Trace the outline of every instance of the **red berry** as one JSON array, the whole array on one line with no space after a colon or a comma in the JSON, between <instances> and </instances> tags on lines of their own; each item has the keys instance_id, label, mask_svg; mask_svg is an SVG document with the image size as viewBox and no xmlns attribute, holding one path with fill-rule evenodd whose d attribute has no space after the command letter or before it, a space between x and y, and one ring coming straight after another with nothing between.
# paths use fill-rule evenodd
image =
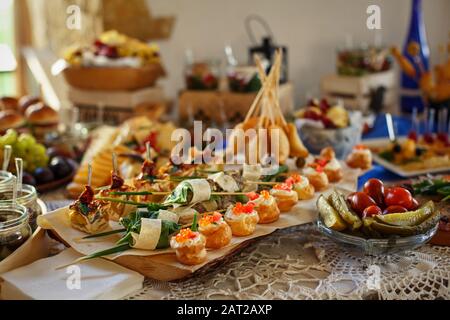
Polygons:
<instances>
[{"instance_id":1,"label":"red berry","mask_svg":"<svg viewBox=\"0 0 450 320\"><path fill-rule=\"evenodd\" d=\"M410 131L408 135L408 138L412 140L417 142L418 138L416 131Z\"/></svg>"}]
</instances>

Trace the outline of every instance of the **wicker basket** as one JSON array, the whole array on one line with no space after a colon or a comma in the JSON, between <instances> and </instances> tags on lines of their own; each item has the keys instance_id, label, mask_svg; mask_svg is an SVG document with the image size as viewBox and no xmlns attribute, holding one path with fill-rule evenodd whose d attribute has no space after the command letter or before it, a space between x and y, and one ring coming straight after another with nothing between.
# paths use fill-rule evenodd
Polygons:
<instances>
[{"instance_id":1,"label":"wicker basket","mask_svg":"<svg viewBox=\"0 0 450 320\"><path fill-rule=\"evenodd\" d=\"M124 90L129 91L154 86L157 79L165 75L165 71L160 64L153 64L142 68L120 67L110 68L112 67L72 67L65 69L64 74L66 81L72 86L76 88L88 90L113 91Z\"/></svg>"}]
</instances>

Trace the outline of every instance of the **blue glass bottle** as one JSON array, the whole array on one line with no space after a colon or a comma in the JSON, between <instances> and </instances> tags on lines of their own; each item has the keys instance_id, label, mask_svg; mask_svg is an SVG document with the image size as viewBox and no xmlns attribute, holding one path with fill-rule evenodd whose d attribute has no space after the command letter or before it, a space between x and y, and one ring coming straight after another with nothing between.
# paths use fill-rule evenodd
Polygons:
<instances>
[{"instance_id":1,"label":"blue glass bottle","mask_svg":"<svg viewBox=\"0 0 450 320\"><path fill-rule=\"evenodd\" d=\"M407 48L409 43L416 42L420 47L420 52L419 56L425 70L429 71L429 48L427 42L422 10L422 0L412 0L412 11L408 35L403 50L403 55L408 58L415 67L417 74L420 74L420 71L412 56L408 52ZM418 79L412 79L402 72L401 79L401 96L400 100L401 110L404 112L411 113L414 107L417 107L419 112L423 112L424 108L424 102L423 102L419 86Z\"/></svg>"}]
</instances>

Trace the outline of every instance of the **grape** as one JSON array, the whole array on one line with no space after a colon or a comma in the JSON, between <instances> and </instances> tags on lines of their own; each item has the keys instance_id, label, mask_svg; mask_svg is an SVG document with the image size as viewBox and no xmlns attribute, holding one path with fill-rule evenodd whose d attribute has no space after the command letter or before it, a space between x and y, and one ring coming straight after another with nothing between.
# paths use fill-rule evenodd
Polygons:
<instances>
[{"instance_id":1,"label":"grape","mask_svg":"<svg viewBox=\"0 0 450 320\"><path fill-rule=\"evenodd\" d=\"M12 145L16 143L17 137L17 133L16 131L12 129L8 129L6 133L1 137L0 138L0 144L2 147L2 148L7 145Z\"/></svg>"}]
</instances>

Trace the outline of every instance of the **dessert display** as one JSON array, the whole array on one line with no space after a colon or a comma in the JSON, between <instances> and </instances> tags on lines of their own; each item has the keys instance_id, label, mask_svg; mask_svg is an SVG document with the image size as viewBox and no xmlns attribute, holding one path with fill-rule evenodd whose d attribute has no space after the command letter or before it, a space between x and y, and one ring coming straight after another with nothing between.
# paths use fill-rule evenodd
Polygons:
<instances>
[{"instance_id":1,"label":"dessert display","mask_svg":"<svg viewBox=\"0 0 450 320\"><path fill-rule=\"evenodd\" d=\"M64 55L65 60L72 66L95 67L127 67L136 68L148 65L160 63L159 47L155 44L148 45L136 39L130 38L113 30L102 33L95 41L92 46L82 47L75 46L67 49Z\"/></svg>"},{"instance_id":2,"label":"dessert display","mask_svg":"<svg viewBox=\"0 0 450 320\"><path fill-rule=\"evenodd\" d=\"M389 239L393 237L404 237L427 234L429 232L435 232L440 218L440 213L433 201L428 201L421 206L408 190L402 187L386 187L379 179L370 179L365 183L363 191L352 193L346 197L336 190L328 196L322 195L317 202L320 219L327 228L365 239Z\"/></svg>"},{"instance_id":3,"label":"dessert display","mask_svg":"<svg viewBox=\"0 0 450 320\"><path fill-rule=\"evenodd\" d=\"M63 70L65 78L71 86L87 90L135 90L154 85L157 79L165 74L161 64L159 48L156 44L148 44L119 33L114 30L102 33L90 46L75 46L68 48L64 54L64 59L67 65Z\"/></svg>"},{"instance_id":4,"label":"dessert display","mask_svg":"<svg viewBox=\"0 0 450 320\"><path fill-rule=\"evenodd\" d=\"M312 99L307 102L307 106L301 109L294 114L301 139L309 151L314 154L319 154L321 150L332 145L338 158L345 158L351 151L354 146L360 143L362 132L362 114L358 111L348 112L341 103L332 104L329 100L324 99Z\"/></svg>"}]
</instances>

